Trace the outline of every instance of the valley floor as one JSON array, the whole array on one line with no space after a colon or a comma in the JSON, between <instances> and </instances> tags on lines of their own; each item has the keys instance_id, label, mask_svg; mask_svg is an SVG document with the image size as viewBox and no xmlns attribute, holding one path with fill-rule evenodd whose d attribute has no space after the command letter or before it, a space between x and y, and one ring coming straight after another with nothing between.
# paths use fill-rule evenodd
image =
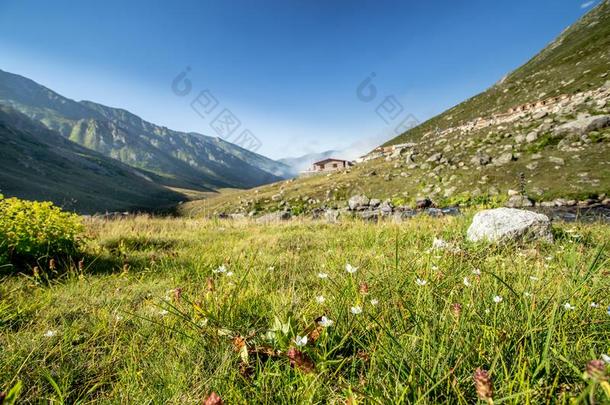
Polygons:
<instances>
[{"instance_id":1,"label":"valley floor","mask_svg":"<svg viewBox=\"0 0 610 405\"><path fill-rule=\"evenodd\" d=\"M601 224L554 224L555 243L489 247L467 244L463 238L471 217L417 218L399 225L387 223L375 225L349 221L333 225L308 221L259 226L245 222L137 217L120 221L90 222L85 265L49 279L27 275L3 275L0 288L0 391L22 382L21 402L201 403L213 390L227 403L399 403L474 403L477 399L472 375L478 367L489 371L493 383L495 403L564 403L571 399L609 401L608 383L585 378L586 363L610 353L609 248L610 226ZM455 249L432 250L434 237L453 242Z\"/></svg>"}]
</instances>

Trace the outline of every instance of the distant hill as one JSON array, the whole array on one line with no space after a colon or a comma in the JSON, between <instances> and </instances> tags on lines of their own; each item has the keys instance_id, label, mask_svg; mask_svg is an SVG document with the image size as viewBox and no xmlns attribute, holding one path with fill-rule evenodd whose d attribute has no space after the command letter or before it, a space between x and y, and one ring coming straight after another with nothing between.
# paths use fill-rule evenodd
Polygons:
<instances>
[{"instance_id":1,"label":"distant hill","mask_svg":"<svg viewBox=\"0 0 610 405\"><path fill-rule=\"evenodd\" d=\"M292 207L297 212L333 207L344 207L347 199L354 194L365 194L371 198L391 200L394 205L413 205L416 199L426 197L441 205L468 204L508 198L508 191L524 193L536 201L557 204L564 203L555 199L583 200L593 196L604 200L610 193L610 0L605 0L558 36L555 40L527 63L504 78L484 92L469 99L384 144L384 151L369 155L370 160L335 174L309 177L260 187L255 190L222 195L206 201L206 213L270 211ZM197 212L198 202L191 202L184 207L187 213ZM409 147L392 150L392 146L407 143Z\"/></svg>"},{"instance_id":2,"label":"distant hill","mask_svg":"<svg viewBox=\"0 0 610 405\"><path fill-rule=\"evenodd\" d=\"M322 152L306 154L302 156L298 157L290 157L286 158L278 159L278 161L290 167L295 175L302 171L306 170L311 167L313 163L330 157L334 157L341 158L339 151L335 150L330 150Z\"/></svg>"},{"instance_id":3,"label":"distant hill","mask_svg":"<svg viewBox=\"0 0 610 405\"><path fill-rule=\"evenodd\" d=\"M77 102L64 97L41 85L21 76L0 70L0 104L8 105L71 140L85 147L121 161L129 165L158 175L159 182L164 185L197 190L224 188L247 188L280 180L291 174L287 166L220 139L195 133L183 133L150 123L123 109L113 108L88 101Z\"/></svg>"},{"instance_id":4,"label":"distant hill","mask_svg":"<svg viewBox=\"0 0 610 405\"><path fill-rule=\"evenodd\" d=\"M170 208L185 197L155 183L157 179L154 174L138 170L67 140L58 133L49 129L40 123L11 108L0 105L0 194L35 200L49 200L67 209L83 213L103 212L107 210L144 210Z\"/></svg>"}]
</instances>

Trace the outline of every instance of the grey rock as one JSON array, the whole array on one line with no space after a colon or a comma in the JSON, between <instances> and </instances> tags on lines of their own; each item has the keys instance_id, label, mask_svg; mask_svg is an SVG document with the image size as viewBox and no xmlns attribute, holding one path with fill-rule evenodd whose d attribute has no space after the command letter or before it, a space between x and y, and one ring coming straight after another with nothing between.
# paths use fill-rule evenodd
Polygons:
<instances>
[{"instance_id":1,"label":"grey rock","mask_svg":"<svg viewBox=\"0 0 610 405\"><path fill-rule=\"evenodd\" d=\"M370 201L369 198L364 195L353 195L348 201L348 203L350 210L357 210L361 208L366 207L368 206Z\"/></svg>"},{"instance_id":2,"label":"grey rock","mask_svg":"<svg viewBox=\"0 0 610 405\"><path fill-rule=\"evenodd\" d=\"M325 219L327 223L337 223L339 220L340 215L340 211L338 210L329 209L324 212L324 219Z\"/></svg>"},{"instance_id":3,"label":"grey rock","mask_svg":"<svg viewBox=\"0 0 610 405\"><path fill-rule=\"evenodd\" d=\"M535 113L534 114L532 117L534 120L539 120L546 117L548 114L548 112L544 111L540 111Z\"/></svg>"},{"instance_id":4,"label":"grey rock","mask_svg":"<svg viewBox=\"0 0 610 405\"><path fill-rule=\"evenodd\" d=\"M436 162L442 159L442 153L436 153L432 155L425 161L430 162Z\"/></svg>"},{"instance_id":5,"label":"grey rock","mask_svg":"<svg viewBox=\"0 0 610 405\"><path fill-rule=\"evenodd\" d=\"M363 211L358 213L358 216L364 220L371 221L377 221L381 215L381 211L379 210L366 210L368 211Z\"/></svg>"},{"instance_id":6,"label":"grey rock","mask_svg":"<svg viewBox=\"0 0 610 405\"><path fill-rule=\"evenodd\" d=\"M502 165L506 164L510 162L514 159L513 153L511 152L507 152L502 154L496 158L493 159L493 163L496 165Z\"/></svg>"},{"instance_id":7,"label":"grey rock","mask_svg":"<svg viewBox=\"0 0 610 405\"><path fill-rule=\"evenodd\" d=\"M492 160L491 156L490 156L486 154L477 154L471 159L471 163L475 165L483 166L487 165L492 162L490 161Z\"/></svg>"},{"instance_id":8,"label":"grey rock","mask_svg":"<svg viewBox=\"0 0 610 405\"><path fill-rule=\"evenodd\" d=\"M381 211L383 215L390 215L393 211L394 208L392 203L389 200L385 200L380 206L379 208Z\"/></svg>"},{"instance_id":9,"label":"grey rock","mask_svg":"<svg viewBox=\"0 0 610 405\"><path fill-rule=\"evenodd\" d=\"M610 126L610 115L595 115L597 116L582 117L559 126L553 131L557 135L573 134L582 135L594 130L598 130Z\"/></svg>"},{"instance_id":10,"label":"grey rock","mask_svg":"<svg viewBox=\"0 0 610 405\"><path fill-rule=\"evenodd\" d=\"M556 157L551 156L547 159L549 159L549 161L557 165L564 165L565 163L564 159Z\"/></svg>"},{"instance_id":11,"label":"grey rock","mask_svg":"<svg viewBox=\"0 0 610 405\"><path fill-rule=\"evenodd\" d=\"M416 208L418 209L422 209L430 207L434 204L432 202L429 198L425 197L424 198L420 198L416 199Z\"/></svg>"},{"instance_id":12,"label":"grey rock","mask_svg":"<svg viewBox=\"0 0 610 405\"><path fill-rule=\"evenodd\" d=\"M513 208L530 207L534 206L534 204L532 200L528 197L523 195L512 195L508 200L505 205L506 207Z\"/></svg>"},{"instance_id":13,"label":"grey rock","mask_svg":"<svg viewBox=\"0 0 610 405\"><path fill-rule=\"evenodd\" d=\"M257 218L256 222L260 224L265 224L283 221L285 220L289 220L291 217L291 213L288 211L277 211L262 216L258 218Z\"/></svg>"},{"instance_id":14,"label":"grey rock","mask_svg":"<svg viewBox=\"0 0 610 405\"><path fill-rule=\"evenodd\" d=\"M529 211L510 208L499 208L481 211L474 216L473 221L467 231L467 240L474 242L484 241L493 242L508 242L512 241L540 239L552 242L553 238L551 231L551 226L549 218L545 215L536 213Z\"/></svg>"},{"instance_id":15,"label":"grey rock","mask_svg":"<svg viewBox=\"0 0 610 405\"><path fill-rule=\"evenodd\" d=\"M529 133L528 133L525 139L527 143L531 143L537 140L538 138L538 133L534 131L533 131Z\"/></svg>"},{"instance_id":16,"label":"grey rock","mask_svg":"<svg viewBox=\"0 0 610 405\"><path fill-rule=\"evenodd\" d=\"M377 199L371 199L369 203L370 206L374 208L378 207L381 203L381 200Z\"/></svg>"},{"instance_id":17,"label":"grey rock","mask_svg":"<svg viewBox=\"0 0 610 405\"><path fill-rule=\"evenodd\" d=\"M577 202L577 205L580 206L585 207L593 205L597 203L598 202L596 199L592 199L590 198L588 199L582 200Z\"/></svg>"},{"instance_id":18,"label":"grey rock","mask_svg":"<svg viewBox=\"0 0 610 405\"><path fill-rule=\"evenodd\" d=\"M400 210L395 211L392 215L392 221L395 223L401 223L404 221L403 220L412 218L417 215L417 211L407 208L409 207L404 207Z\"/></svg>"}]
</instances>

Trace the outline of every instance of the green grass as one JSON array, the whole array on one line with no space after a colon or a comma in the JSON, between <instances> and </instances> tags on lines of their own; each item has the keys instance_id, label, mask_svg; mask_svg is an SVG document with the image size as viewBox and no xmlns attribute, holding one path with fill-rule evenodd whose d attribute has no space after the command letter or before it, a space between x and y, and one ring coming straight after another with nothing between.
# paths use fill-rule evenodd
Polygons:
<instances>
[{"instance_id":1,"label":"green grass","mask_svg":"<svg viewBox=\"0 0 610 405\"><path fill-rule=\"evenodd\" d=\"M568 403L569 399L610 401L599 385L583 378L585 363L609 352L610 331L608 262L610 230L606 224L555 224L556 243L494 247L466 244L464 236L470 217L457 218L418 218L400 225L347 222L335 225L301 221L259 227L246 222L147 218L88 224L89 241L83 272L73 267L49 280L25 274L3 277L0 289L0 389L5 391L22 381L21 402L200 403L213 390L228 403L370 403L476 403L472 374L478 366L491 371L495 403ZM302 351L307 358L292 368L287 355L297 335L311 337ZM462 249L456 253L429 250L436 236L453 242ZM335 322L328 328L316 328L315 320L323 314ZM346 262L359 268L352 276L345 271ZM212 272L223 264L233 275ZM362 307L362 314L352 315L351 306ZM458 317L452 307L456 302L462 306ZM428 281L425 286L416 285L416 278ZM496 294L504 298L500 304L492 301ZM566 301L576 309L564 310ZM327 279L318 278L320 272L329 274ZM300 370L313 364L313 371ZM480 268L480 279L472 272Z\"/></svg>"}]
</instances>

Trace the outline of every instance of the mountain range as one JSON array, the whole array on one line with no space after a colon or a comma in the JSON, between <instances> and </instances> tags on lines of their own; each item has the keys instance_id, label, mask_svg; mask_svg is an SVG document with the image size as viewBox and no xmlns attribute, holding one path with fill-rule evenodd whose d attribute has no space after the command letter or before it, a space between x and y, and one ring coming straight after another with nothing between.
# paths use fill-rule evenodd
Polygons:
<instances>
[{"instance_id":1,"label":"mountain range","mask_svg":"<svg viewBox=\"0 0 610 405\"><path fill-rule=\"evenodd\" d=\"M181 195L157 184L155 175L134 168L74 143L23 114L9 107L0 105L0 193L6 196L17 196L28 199L52 201L64 208L85 213L102 212L108 209L121 210L131 210L169 208L185 198Z\"/></svg>"},{"instance_id":2,"label":"mountain range","mask_svg":"<svg viewBox=\"0 0 610 405\"><path fill-rule=\"evenodd\" d=\"M38 137L45 136L49 145L52 138L55 142L58 135L91 151L98 152L97 159L102 155L134 168L133 173L142 173L146 182L171 188L200 191L212 191L222 188L248 188L280 180L291 176L292 168L221 139L192 132L188 133L176 131L148 122L126 110L109 107L89 101L73 101L27 78L0 70L0 105L4 106L3 117L6 127L3 136L8 136L9 128L13 136L20 130L11 126L16 122L24 123L27 117L31 121L27 127L27 134ZM24 193L24 187L17 189L7 176L0 174L0 188L4 194L35 197L37 188L54 188L54 183L43 183ZM156 206L154 197L148 204L141 204L144 200L127 198L119 204L92 204L92 208L116 209L122 207L139 207ZM52 201L72 200L74 193L71 184L65 184L72 193L60 196L61 187L53 194L41 194L40 197L53 195ZM160 194L170 198L165 203L177 200L176 196L166 193ZM150 184L135 189L139 192L149 191ZM65 149L67 144L63 142L60 146ZM108 179L111 186L114 179ZM81 209L84 204L77 204Z\"/></svg>"}]
</instances>

